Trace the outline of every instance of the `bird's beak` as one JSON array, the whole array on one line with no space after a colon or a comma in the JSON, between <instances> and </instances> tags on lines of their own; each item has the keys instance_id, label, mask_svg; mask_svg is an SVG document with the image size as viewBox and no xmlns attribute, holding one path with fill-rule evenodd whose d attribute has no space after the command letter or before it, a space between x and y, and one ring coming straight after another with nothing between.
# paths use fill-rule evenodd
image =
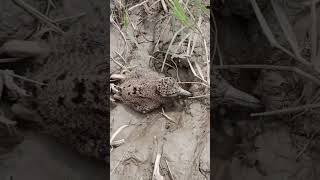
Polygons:
<instances>
[{"instance_id":1,"label":"bird's beak","mask_svg":"<svg viewBox=\"0 0 320 180\"><path fill-rule=\"evenodd\" d=\"M184 96L192 96L192 92L191 94L190 92L183 89L184 88L179 87L179 89L177 95Z\"/></svg>"},{"instance_id":2,"label":"bird's beak","mask_svg":"<svg viewBox=\"0 0 320 180\"><path fill-rule=\"evenodd\" d=\"M125 75L121 74L113 74L110 76L110 80L122 80L126 78Z\"/></svg>"},{"instance_id":3,"label":"bird's beak","mask_svg":"<svg viewBox=\"0 0 320 180\"><path fill-rule=\"evenodd\" d=\"M262 107L262 103L258 99L253 96L246 93L235 88L231 86L230 85L224 95L224 101L237 105L238 105L251 108L260 108Z\"/></svg>"}]
</instances>

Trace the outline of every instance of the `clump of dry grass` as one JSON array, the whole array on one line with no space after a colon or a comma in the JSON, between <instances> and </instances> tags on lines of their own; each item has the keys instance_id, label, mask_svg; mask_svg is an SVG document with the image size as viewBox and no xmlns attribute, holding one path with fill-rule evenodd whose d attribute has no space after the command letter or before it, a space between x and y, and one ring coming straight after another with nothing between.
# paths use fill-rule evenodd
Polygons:
<instances>
[{"instance_id":1,"label":"clump of dry grass","mask_svg":"<svg viewBox=\"0 0 320 180\"><path fill-rule=\"evenodd\" d=\"M166 11L169 16L166 17L165 23L163 23L161 28L163 29L155 46L155 53L159 52L163 52L164 56L160 70L163 73L166 66L170 66L168 62L172 63L176 72L177 78L180 83L179 73L179 61L183 61L187 63L189 70L198 81L194 82L189 82L190 84L199 83L207 87L206 94L194 97L188 97L191 98L205 98L209 97L210 77L210 54L208 45L209 31L203 25L210 17L209 11L203 3L202 1L188 1L169 0L161 2L163 9L169 9ZM173 35L167 46L159 48L160 37L167 31L164 29L170 29ZM202 58L196 58L200 56Z\"/></svg>"},{"instance_id":2,"label":"clump of dry grass","mask_svg":"<svg viewBox=\"0 0 320 180\"><path fill-rule=\"evenodd\" d=\"M209 15L203 12L203 4L197 1L195 2L199 5L197 6L188 5L189 1L183 2L185 1L171 0L173 1L168 0L169 5L172 12L172 16L173 16L179 20L180 24L178 31L176 31L170 43L168 48L161 68L161 72L163 71L168 55L171 49L170 49L174 42L177 41L177 36L185 32L185 36L181 39L176 50L172 52L172 57L181 56L177 54L178 49L182 47L184 41L188 40L188 44L186 50L182 53L187 60L190 68L194 76L208 85L210 84L210 56L203 30L202 31L201 25L203 20L203 16L207 16ZM200 67L199 62L193 60L192 56L194 52L195 47L198 43L202 43L205 53L205 57L207 69L206 78ZM195 12L194 14L191 12Z\"/></svg>"},{"instance_id":3,"label":"clump of dry grass","mask_svg":"<svg viewBox=\"0 0 320 180\"><path fill-rule=\"evenodd\" d=\"M157 3L165 12L165 27L160 27L164 30L160 33L164 33L166 28L172 30L173 36L168 46L165 50L165 55L162 63L161 72L163 72L164 67L168 65L167 61L170 59L171 63L173 58L178 58L188 62L190 70L195 77L206 86L209 88L210 84L210 55L207 38L208 38L210 32L206 32L202 25L205 18L209 18L209 11L203 3L202 1L197 0L189 1L173 0L149 1L143 1L130 6L125 4L120 0L115 1L115 8L110 19L112 23L121 34L125 42L126 46L123 53L115 52L119 59L117 60L115 56L110 58L119 65L122 69L126 67L127 50L128 38L134 41L139 50L139 46L136 42L135 37L131 37L126 31L126 25L130 24L135 29L133 24L130 21L130 12L137 8L144 8L146 14L153 14L159 12L152 12L151 7L154 7ZM200 55L195 53L195 50L198 46L202 47L204 54L202 56L201 60L193 57ZM156 50L160 40L162 39L157 39L155 44ZM125 62L120 64L120 60ZM175 68L178 74L178 68ZM203 97L208 97L208 95L204 95Z\"/></svg>"}]
</instances>

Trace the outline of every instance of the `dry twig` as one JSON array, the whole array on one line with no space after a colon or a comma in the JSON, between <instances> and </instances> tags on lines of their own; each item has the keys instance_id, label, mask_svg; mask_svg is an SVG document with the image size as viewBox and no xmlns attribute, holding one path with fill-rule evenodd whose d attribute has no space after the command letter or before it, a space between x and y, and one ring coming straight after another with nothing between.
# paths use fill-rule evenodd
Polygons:
<instances>
[{"instance_id":1,"label":"dry twig","mask_svg":"<svg viewBox=\"0 0 320 180\"><path fill-rule=\"evenodd\" d=\"M175 123L176 125L176 122L170 117L166 114L163 108L162 109L162 113L161 113L165 118L166 116L166 120L167 119L171 122Z\"/></svg>"},{"instance_id":2,"label":"dry twig","mask_svg":"<svg viewBox=\"0 0 320 180\"><path fill-rule=\"evenodd\" d=\"M316 5L316 1L314 0L312 0L311 9L311 17L312 21L311 34L311 54L311 61L313 65L318 65L319 62L315 62L317 61L317 57L318 43L317 34L318 36L317 27L317 18ZM318 60L319 61L319 58Z\"/></svg>"},{"instance_id":3,"label":"dry twig","mask_svg":"<svg viewBox=\"0 0 320 180\"><path fill-rule=\"evenodd\" d=\"M290 71L294 72L310 80L319 86L320 86L320 80L317 78L308 73L305 72L298 68L294 67L285 66L269 65L225 65L221 66L215 66L212 68L217 69L228 69L235 68L252 69L264 69L275 70Z\"/></svg>"},{"instance_id":4,"label":"dry twig","mask_svg":"<svg viewBox=\"0 0 320 180\"><path fill-rule=\"evenodd\" d=\"M311 110L316 108L320 108L320 103L315 103L317 104L309 104L296 107L285 108L280 110L269 111L267 112L255 113L249 114L253 117L260 116L270 116L277 115L288 114L295 113L300 111L304 111Z\"/></svg>"},{"instance_id":5,"label":"dry twig","mask_svg":"<svg viewBox=\"0 0 320 180\"><path fill-rule=\"evenodd\" d=\"M12 0L14 3L36 18L43 22L56 31L62 34L64 34L64 31L56 25L55 26L55 22L49 18L48 17L37 10L22 0Z\"/></svg>"},{"instance_id":6,"label":"dry twig","mask_svg":"<svg viewBox=\"0 0 320 180\"><path fill-rule=\"evenodd\" d=\"M124 125L122 126L116 130L116 132L111 136L110 141L110 146L111 144L111 147L114 142L115 137L124 129L130 125ZM119 140L122 141L123 140L124 142L124 139ZM113 146L111 150L112 152L113 148Z\"/></svg>"},{"instance_id":7,"label":"dry twig","mask_svg":"<svg viewBox=\"0 0 320 180\"><path fill-rule=\"evenodd\" d=\"M251 4L253 8L257 18L264 33L272 46L277 48L301 63L306 66L310 68L320 74L320 70L316 67L315 67L300 55L295 39L291 26L287 21L281 10L277 4L277 3L273 2L273 5L277 16L281 26L291 46L294 50L295 54L294 54L284 47L280 45L274 36L263 15L258 5L257 4L256 0L250 0Z\"/></svg>"},{"instance_id":8,"label":"dry twig","mask_svg":"<svg viewBox=\"0 0 320 180\"><path fill-rule=\"evenodd\" d=\"M133 6L128 9L128 11L131 11L136 8L142 5L143 5L149 1L150 0L146 0Z\"/></svg>"},{"instance_id":9,"label":"dry twig","mask_svg":"<svg viewBox=\"0 0 320 180\"><path fill-rule=\"evenodd\" d=\"M154 165L154 169L153 173L152 180L164 180L164 176L161 175L159 169L160 171L160 166L161 154L162 152L161 151L162 145L159 145L159 143L156 136L154 138L157 151L157 153Z\"/></svg>"},{"instance_id":10,"label":"dry twig","mask_svg":"<svg viewBox=\"0 0 320 180\"><path fill-rule=\"evenodd\" d=\"M314 132L307 143L303 146L302 150L300 150L300 151L296 157L296 161L301 157L311 144L313 142L314 138L316 135L317 134L319 133L315 132Z\"/></svg>"}]
</instances>

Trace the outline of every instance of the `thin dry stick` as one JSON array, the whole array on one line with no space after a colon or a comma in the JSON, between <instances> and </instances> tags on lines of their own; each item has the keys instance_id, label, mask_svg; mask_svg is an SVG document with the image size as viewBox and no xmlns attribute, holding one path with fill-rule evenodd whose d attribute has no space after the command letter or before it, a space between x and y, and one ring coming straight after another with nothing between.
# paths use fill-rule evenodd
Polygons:
<instances>
[{"instance_id":1,"label":"thin dry stick","mask_svg":"<svg viewBox=\"0 0 320 180\"><path fill-rule=\"evenodd\" d=\"M166 120L167 118L171 123L172 121L175 125L177 123L170 117L166 114L163 108L162 109L162 113L161 113L165 118L166 116Z\"/></svg>"},{"instance_id":2,"label":"thin dry stick","mask_svg":"<svg viewBox=\"0 0 320 180\"><path fill-rule=\"evenodd\" d=\"M110 141L110 143L111 145L117 135L124 129L130 125L124 125L122 126L116 130L116 132L111 136Z\"/></svg>"},{"instance_id":3,"label":"thin dry stick","mask_svg":"<svg viewBox=\"0 0 320 180\"><path fill-rule=\"evenodd\" d=\"M188 13L190 17L191 17L194 22L195 22L195 18L187 6L185 9ZM196 28L198 30L199 30L197 26Z\"/></svg>"},{"instance_id":4,"label":"thin dry stick","mask_svg":"<svg viewBox=\"0 0 320 180\"><path fill-rule=\"evenodd\" d=\"M55 6L51 0L47 0L47 5L45 13L46 16L49 16L49 14L52 4ZM39 29L40 31L44 26L41 24L40 23L38 27Z\"/></svg>"},{"instance_id":5,"label":"thin dry stick","mask_svg":"<svg viewBox=\"0 0 320 180\"><path fill-rule=\"evenodd\" d=\"M25 58L2 58L1 60L0 58L0 63L16 62L19 61L23 60Z\"/></svg>"},{"instance_id":6,"label":"thin dry stick","mask_svg":"<svg viewBox=\"0 0 320 180\"><path fill-rule=\"evenodd\" d=\"M48 0L48 4L50 4L50 6L52 6L55 10L56 6L52 0Z\"/></svg>"},{"instance_id":7,"label":"thin dry stick","mask_svg":"<svg viewBox=\"0 0 320 180\"><path fill-rule=\"evenodd\" d=\"M210 57L206 43L206 41L204 37L203 40L205 50L206 54L207 61L206 59L207 65L207 82L210 86Z\"/></svg>"},{"instance_id":8,"label":"thin dry stick","mask_svg":"<svg viewBox=\"0 0 320 180\"><path fill-rule=\"evenodd\" d=\"M16 5L20 7L33 16L38 19L52 28L56 31L62 34L64 34L64 31L54 24L55 22L40 12L38 11L34 8L26 3L22 0L12 0Z\"/></svg>"},{"instance_id":9,"label":"thin dry stick","mask_svg":"<svg viewBox=\"0 0 320 180\"><path fill-rule=\"evenodd\" d=\"M50 0L47 0L47 6L46 10L45 15L48 16L50 11L51 5Z\"/></svg>"},{"instance_id":10,"label":"thin dry stick","mask_svg":"<svg viewBox=\"0 0 320 180\"><path fill-rule=\"evenodd\" d=\"M168 54L168 52L169 52L172 45L174 41L178 34L186 28L185 26L181 28L174 34L174 35L170 43L166 53L165 56L164 61L163 59L163 63L161 68L161 72L163 72L164 66L165 65Z\"/></svg>"},{"instance_id":11,"label":"thin dry stick","mask_svg":"<svg viewBox=\"0 0 320 180\"><path fill-rule=\"evenodd\" d=\"M309 6L314 2L307 1L305 1L303 2L304 6ZM315 4L317 5L320 1L320 0L315 0Z\"/></svg>"},{"instance_id":12,"label":"thin dry stick","mask_svg":"<svg viewBox=\"0 0 320 180\"><path fill-rule=\"evenodd\" d=\"M113 51L124 61L125 65L127 62L125 58L119 53L117 51Z\"/></svg>"},{"instance_id":13,"label":"thin dry stick","mask_svg":"<svg viewBox=\"0 0 320 180\"><path fill-rule=\"evenodd\" d=\"M169 175L169 177L172 179L170 180L175 180L175 179L171 171L171 169L167 160L166 158L165 161L168 169Z\"/></svg>"},{"instance_id":14,"label":"thin dry stick","mask_svg":"<svg viewBox=\"0 0 320 180\"><path fill-rule=\"evenodd\" d=\"M268 65L225 65L221 66L215 66L212 68L217 69L226 69L235 68L252 69L264 69L275 70L290 71L294 72L308 79L309 79L319 86L320 86L320 80L317 78L303 71L302 70L295 67L284 66Z\"/></svg>"},{"instance_id":15,"label":"thin dry stick","mask_svg":"<svg viewBox=\"0 0 320 180\"><path fill-rule=\"evenodd\" d=\"M198 40L198 34L196 33L195 32L192 40L192 44L190 52L187 54L190 56L192 56L193 52ZM200 17L200 19L199 22L201 19Z\"/></svg>"},{"instance_id":16,"label":"thin dry stick","mask_svg":"<svg viewBox=\"0 0 320 180\"><path fill-rule=\"evenodd\" d=\"M154 169L153 176L152 180L164 180L164 178L160 173L159 169L161 168L159 167L160 165L161 154L157 154L156 159L154 165L155 166Z\"/></svg>"},{"instance_id":17,"label":"thin dry stick","mask_svg":"<svg viewBox=\"0 0 320 180\"><path fill-rule=\"evenodd\" d=\"M197 62L198 61L194 61L195 66L197 70L198 71L201 78L205 83L206 81L202 72L202 70L200 66Z\"/></svg>"},{"instance_id":18,"label":"thin dry stick","mask_svg":"<svg viewBox=\"0 0 320 180\"><path fill-rule=\"evenodd\" d=\"M194 33L191 35L191 39L190 37L189 39L187 47L187 52L186 52L189 57L190 52L190 48L193 37L194 39L195 34Z\"/></svg>"},{"instance_id":19,"label":"thin dry stick","mask_svg":"<svg viewBox=\"0 0 320 180\"><path fill-rule=\"evenodd\" d=\"M276 115L289 114L301 111L312 110L310 109L320 108L320 103L316 103L318 104L309 104L296 107L286 108L284 109L271 111L258 113L253 113L249 115L253 117L260 116L269 116Z\"/></svg>"},{"instance_id":20,"label":"thin dry stick","mask_svg":"<svg viewBox=\"0 0 320 180\"><path fill-rule=\"evenodd\" d=\"M78 14L77 15L65 17L59 18L54 20L55 23L62 23L75 19L77 19L86 15L86 14L87 13L83 12Z\"/></svg>"},{"instance_id":21,"label":"thin dry stick","mask_svg":"<svg viewBox=\"0 0 320 180\"><path fill-rule=\"evenodd\" d=\"M127 151L125 154L124 152L121 158L115 166L111 172L110 175L112 175L119 166L122 161L123 161L125 157L128 153Z\"/></svg>"},{"instance_id":22,"label":"thin dry stick","mask_svg":"<svg viewBox=\"0 0 320 180\"><path fill-rule=\"evenodd\" d=\"M126 37L123 32L122 32L120 27L118 25L114 20L112 17L112 15L110 15L110 21L113 25L120 33L125 43L125 47L122 53L120 54L123 54L124 57L128 49L128 45Z\"/></svg>"},{"instance_id":23,"label":"thin dry stick","mask_svg":"<svg viewBox=\"0 0 320 180\"><path fill-rule=\"evenodd\" d=\"M193 39L192 42L191 50L188 55L191 56L192 56L192 54L196 45L197 45L198 39L198 34L194 33ZM198 24L196 25L200 26L202 19L201 15L199 18Z\"/></svg>"},{"instance_id":24,"label":"thin dry stick","mask_svg":"<svg viewBox=\"0 0 320 180\"><path fill-rule=\"evenodd\" d=\"M197 77L197 78L202 80L197 74L194 69L190 61L190 58L187 58L188 63L191 70L195 77Z\"/></svg>"},{"instance_id":25,"label":"thin dry stick","mask_svg":"<svg viewBox=\"0 0 320 180\"><path fill-rule=\"evenodd\" d=\"M87 13L83 12L77 15L67 17L63 17L55 20L53 21L58 24L64 23L71 20L80 18L81 17L87 15L85 14ZM48 32L53 31L55 30L49 27L47 28L42 28L34 35L33 36L33 37L37 37L41 36L45 33Z\"/></svg>"},{"instance_id":26,"label":"thin dry stick","mask_svg":"<svg viewBox=\"0 0 320 180\"><path fill-rule=\"evenodd\" d=\"M150 8L147 4L143 4L144 9L147 14L153 14L153 13L150 9Z\"/></svg>"},{"instance_id":27,"label":"thin dry stick","mask_svg":"<svg viewBox=\"0 0 320 180\"><path fill-rule=\"evenodd\" d=\"M179 69L177 65L173 60L172 58L171 61L174 65L176 67L174 69L176 70L176 74L178 82L180 82Z\"/></svg>"},{"instance_id":28,"label":"thin dry stick","mask_svg":"<svg viewBox=\"0 0 320 180\"><path fill-rule=\"evenodd\" d=\"M173 66L167 63L165 65L170 67L171 68L175 69L176 70L177 70L176 67ZM156 61L160 62L161 61L152 56L148 56L151 58Z\"/></svg>"},{"instance_id":29,"label":"thin dry stick","mask_svg":"<svg viewBox=\"0 0 320 180\"><path fill-rule=\"evenodd\" d=\"M41 37L44 33L53 31L55 30L49 27L45 27L47 28L40 28L42 29L38 30L38 32L37 32L32 36L35 37Z\"/></svg>"},{"instance_id":30,"label":"thin dry stick","mask_svg":"<svg viewBox=\"0 0 320 180\"><path fill-rule=\"evenodd\" d=\"M205 80L204 80L196 74L195 75L195 71L192 65L191 64L190 60L188 58L188 62L191 70L193 72L194 76L200 80L205 83L209 83ZM206 85L209 86L209 85L210 84Z\"/></svg>"},{"instance_id":31,"label":"thin dry stick","mask_svg":"<svg viewBox=\"0 0 320 180\"><path fill-rule=\"evenodd\" d=\"M47 84L36 81L22 76L12 73L8 73L8 75L9 75L16 78L29 82L43 86L47 86Z\"/></svg>"},{"instance_id":32,"label":"thin dry stick","mask_svg":"<svg viewBox=\"0 0 320 180\"><path fill-rule=\"evenodd\" d=\"M318 91L311 97L313 98L311 98L306 102L308 103L312 103L319 102L320 100L320 91Z\"/></svg>"},{"instance_id":33,"label":"thin dry stick","mask_svg":"<svg viewBox=\"0 0 320 180\"><path fill-rule=\"evenodd\" d=\"M212 30L212 33L214 33L214 45L213 49L212 58L214 58L217 50L217 46L218 40L217 41L218 33L217 26L216 24L215 17L212 10L211 12L210 10L211 16L211 18L213 22L214 28L214 29L213 31L211 27L210 30Z\"/></svg>"},{"instance_id":34,"label":"thin dry stick","mask_svg":"<svg viewBox=\"0 0 320 180\"><path fill-rule=\"evenodd\" d=\"M205 51L206 55L207 69L207 82L210 86L210 59L208 49L206 43L205 36L204 38L203 33L201 29L202 15L201 17L200 15L199 20L197 24L198 31L200 32L200 35L203 41ZM199 71L199 70L198 68L199 73L201 74L200 75L205 82L205 80L201 70ZM193 48L191 52L191 53L193 52ZM198 69L197 63L196 66ZM193 47L194 49L194 46ZM191 54L190 55L191 57Z\"/></svg>"},{"instance_id":35,"label":"thin dry stick","mask_svg":"<svg viewBox=\"0 0 320 180\"><path fill-rule=\"evenodd\" d=\"M191 51L190 51L188 55L191 57L193 53L195 47L197 43L198 37L198 35L196 34L192 37L194 37L192 43ZM196 61L194 61L195 65L200 76L203 81L206 81L204 77L201 69L199 65ZM200 15L199 20L197 24L198 28L200 29L200 27L202 20L202 15L201 17ZM199 30L201 34L202 34L201 30L200 30ZM201 37L203 37L202 35Z\"/></svg>"},{"instance_id":36,"label":"thin dry stick","mask_svg":"<svg viewBox=\"0 0 320 180\"><path fill-rule=\"evenodd\" d=\"M157 0L157 1L150 5L149 7L151 8L155 5L161 1L159 0Z\"/></svg>"},{"instance_id":37,"label":"thin dry stick","mask_svg":"<svg viewBox=\"0 0 320 180\"><path fill-rule=\"evenodd\" d=\"M297 58L302 59L302 57L300 53L300 49L299 49L296 37L294 33L291 25L283 9L275 0L271 0L271 3L273 7L275 13L281 27L294 53Z\"/></svg>"},{"instance_id":38,"label":"thin dry stick","mask_svg":"<svg viewBox=\"0 0 320 180\"><path fill-rule=\"evenodd\" d=\"M194 34L192 41L191 50L189 50L190 46L189 47L190 42L188 45L188 49L187 54L190 58L192 55L197 42L198 38L197 34ZM199 72L199 73L201 77L203 77L202 73L201 75L200 73L201 73L203 72Z\"/></svg>"},{"instance_id":39,"label":"thin dry stick","mask_svg":"<svg viewBox=\"0 0 320 180\"><path fill-rule=\"evenodd\" d=\"M201 37L203 38L203 34L201 30L202 16L199 16L198 22L197 22L196 26L199 32ZM195 34L192 47L190 54L190 56L191 56L197 43L198 35L199 34Z\"/></svg>"},{"instance_id":40,"label":"thin dry stick","mask_svg":"<svg viewBox=\"0 0 320 180\"><path fill-rule=\"evenodd\" d=\"M188 8L189 0L187 0L185 4L184 2L184 7L185 9ZM180 0L180 3L183 3L183 0Z\"/></svg>"},{"instance_id":41,"label":"thin dry stick","mask_svg":"<svg viewBox=\"0 0 320 180\"><path fill-rule=\"evenodd\" d=\"M156 159L154 165L154 169L153 173L152 180L164 180L164 178L160 173L159 168L160 170L160 164L162 149L162 145L164 144L159 145L159 143L156 136L154 136L155 143L157 151Z\"/></svg>"},{"instance_id":42,"label":"thin dry stick","mask_svg":"<svg viewBox=\"0 0 320 180\"><path fill-rule=\"evenodd\" d=\"M204 94L206 95L202 95L190 97L187 98L192 99L203 98L210 97L210 94Z\"/></svg>"},{"instance_id":43,"label":"thin dry stick","mask_svg":"<svg viewBox=\"0 0 320 180\"><path fill-rule=\"evenodd\" d=\"M316 1L314 0L312 1L311 10L311 17L312 21L311 34L311 42L312 48L311 61L313 65L315 65L320 62L316 62L317 52L317 41L318 43L317 34L318 34L317 29L317 24Z\"/></svg>"},{"instance_id":44,"label":"thin dry stick","mask_svg":"<svg viewBox=\"0 0 320 180\"><path fill-rule=\"evenodd\" d=\"M298 160L304 153L310 145L312 142L314 138L317 133L318 132L314 132L307 143L305 144L303 148L298 154L296 157L296 160Z\"/></svg>"},{"instance_id":45,"label":"thin dry stick","mask_svg":"<svg viewBox=\"0 0 320 180\"><path fill-rule=\"evenodd\" d=\"M136 8L143 5L149 1L150 0L146 0L133 6L128 9L128 11L131 11Z\"/></svg>"},{"instance_id":46,"label":"thin dry stick","mask_svg":"<svg viewBox=\"0 0 320 180\"><path fill-rule=\"evenodd\" d=\"M183 59L190 58L192 57L186 54L178 54L170 53L169 51L169 55L173 56L172 57L171 59L176 58Z\"/></svg>"},{"instance_id":47,"label":"thin dry stick","mask_svg":"<svg viewBox=\"0 0 320 180\"><path fill-rule=\"evenodd\" d=\"M208 85L202 82L177 82L180 84L200 84L204 86L208 87Z\"/></svg>"},{"instance_id":48,"label":"thin dry stick","mask_svg":"<svg viewBox=\"0 0 320 180\"><path fill-rule=\"evenodd\" d=\"M168 12L168 9L166 4L164 0L160 0L163 8L165 12Z\"/></svg>"},{"instance_id":49,"label":"thin dry stick","mask_svg":"<svg viewBox=\"0 0 320 180\"><path fill-rule=\"evenodd\" d=\"M115 141L114 141L110 144L112 147L116 147L121 145L125 143L125 140L123 139ZM111 150L112 152L112 149Z\"/></svg>"},{"instance_id":50,"label":"thin dry stick","mask_svg":"<svg viewBox=\"0 0 320 180\"><path fill-rule=\"evenodd\" d=\"M296 60L308 67L314 70L319 73L320 73L320 70L317 69L311 64L302 57L300 56L296 56L288 50L279 44L273 34L266 22L266 21L262 13L255 0L250 0L251 3L257 18L264 33L272 46L277 48L284 52L288 55L292 57Z\"/></svg>"},{"instance_id":51,"label":"thin dry stick","mask_svg":"<svg viewBox=\"0 0 320 180\"><path fill-rule=\"evenodd\" d=\"M121 1L122 0L116 0L115 3L116 1L119 6L118 8L121 9L125 8L125 7Z\"/></svg>"},{"instance_id":52,"label":"thin dry stick","mask_svg":"<svg viewBox=\"0 0 320 180\"><path fill-rule=\"evenodd\" d=\"M223 55L220 49L219 44L217 44L217 52L219 59L220 66L221 65L223 65L224 64Z\"/></svg>"},{"instance_id":53,"label":"thin dry stick","mask_svg":"<svg viewBox=\"0 0 320 180\"><path fill-rule=\"evenodd\" d=\"M192 38L189 38L187 49L187 52L186 52L189 57L188 56L187 59L187 61L191 70L195 77L197 77L199 79L204 80L198 76L196 72L191 63L190 58L189 58L192 53L191 49L190 51L191 46L191 42L194 42L194 41L196 34L192 34ZM193 38L193 41L192 40Z\"/></svg>"},{"instance_id":54,"label":"thin dry stick","mask_svg":"<svg viewBox=\"0 0 320 180\"><path fill-rule=\"evenodd\" d=\"M273 34L270 29L268 25L267 24L266 20L264 18L260 9L255 0L250 0L250 2L252 6L257 18L264 33L267 37L267 38L269 41L271 45L275 45L278 44L278 43L273 35Z\"/></svg>"},{"instance_id":55,"label":"thin dry stick","mask_svg":"<svg viewBox=\"0 0 320 180\"><path fill-rule=\"evenodd\" d=\"M110 55L110 59L114 62L120 67L123 69L126 69L126 67L117 61L111 56Z\"/></svg>"}]
</instances>

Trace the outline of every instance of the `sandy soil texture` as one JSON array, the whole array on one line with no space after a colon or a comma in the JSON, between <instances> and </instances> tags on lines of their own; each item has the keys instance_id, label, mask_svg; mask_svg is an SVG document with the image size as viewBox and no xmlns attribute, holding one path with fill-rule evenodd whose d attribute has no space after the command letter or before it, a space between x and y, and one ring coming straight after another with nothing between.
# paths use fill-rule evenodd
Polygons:
<instances>
[{"instance_id":1,"label":"sandy soil texture","mask_svg":"<svg viewBox=\"0 0 320 180\"><path fill-rule=\"evenodd\" d=\"M183 82L196 82L182 86L195 95L204 97L177 99L174 106L165 108L165 116L160 108L148 114L141 114L118 102L112 107L110 132L112 136L120 128L127 125L116 137L115 141L124 139L125 143L112 149L110 158L111 168L111 179L152 179L155 166L160 166L160 175L167 179L209 179L210 169L209 153L210 149L209 138L210 124L208 88L200 83L206 84L208 80L207 75L207 59L205 47L210 55L209 34L209 18L204 14L194 14L201 32L185 27L174 15L172 9L167 5L171 12L166 12L160 2L150 1L143 5L135 7L136 2L130 1L125 5L128 11L115 1L112 5L112 16L114 23L111 24L111 59L111 73L118 73L122 70L117 63L121 64L127 68L134 67L148 69L152 71L160 72L167 50L169 55L162 74L176 78ZM124 24L121 16L127 13L128 25ZM187 7L193 12L199 10L194 4ZM160 163L155 163L157 154L161 154ZM193 46L193 53L188 52L188 42L190 43L189 52ZM188 60L194 69L194 75L189 65ZM201 3L205 8L207 2ZM207 48L203 43L205 38ZM187 54L192 55L186 59ZM184 26L184 30L178 31ZM123 60L119 55L123 55Z\"/></svg>"}]
</instances>

